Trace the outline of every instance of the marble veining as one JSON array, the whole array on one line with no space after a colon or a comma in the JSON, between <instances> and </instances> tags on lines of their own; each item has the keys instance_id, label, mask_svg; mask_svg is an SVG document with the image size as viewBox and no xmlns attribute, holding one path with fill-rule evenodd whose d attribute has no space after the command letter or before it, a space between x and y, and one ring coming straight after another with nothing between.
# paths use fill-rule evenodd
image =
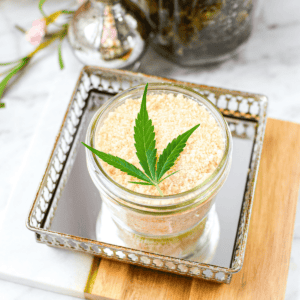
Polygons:
<instances>
[{"instance_id":1,"label":"marble veining","mask_svg":"<svg viewBox=\"0 0 300 300\"><path fill-rule=\"evenodd\" d=\"M63 55L66 67L64 71L59 70L56 45L52 46L38 54L26 69L12 83L3 98L7 108L0 110L0 239L15 245L12 236L17 235L25 246L20 256L17 249L10 250L0 247L0 281L1 296L6 300L25 299L71 299L73 298L35 289L40 288L81 297L86 275L85 267L91 264L91 257L71 252L49 249L43 245L36 244L33 234L24 227L25 219L34 196L69 100L82 66L73 55L66 41L63 45ZM192 82L264 94L268 96L270 101L268 113L269 117L300 123L300 91L298 87L300 79L300 2L293 0L282 1L278 0L261 1L261 8L257 16L256 23L251 39L240 53L223 64L206 67L183 68L165 60L152 50L148 50L141 62L140 72ZM14 24L29 28L32 21L41 17L37 7L38 0L31 1L1 0L0 5L0 61L11 61L31 51L33 47L25 41L24 36L14 28ZM300 300L300 210L298 206L286 294L286 300ZM45 2L45 10L51 12L76 2L71 0L66 1L53 0ZM72 273L78 269L82 270L82 277L72 277ZM48 258L48 262L42 262L45 254ZM13 215L11 208L14 204L16 211ZM11 222L17 216L17 222ZM20 284L8 282L13 281Z\"/></svg>"}]
</instances>

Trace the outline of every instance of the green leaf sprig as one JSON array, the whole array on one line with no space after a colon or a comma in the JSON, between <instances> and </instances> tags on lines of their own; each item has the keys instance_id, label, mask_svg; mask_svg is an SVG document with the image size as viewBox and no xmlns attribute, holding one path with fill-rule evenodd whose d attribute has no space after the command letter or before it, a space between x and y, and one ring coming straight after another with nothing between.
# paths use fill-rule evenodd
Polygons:
<instances>
[{"instance_id":1,"label":"green leaf sprig","mask_svg":"<svg viewBox=\"0 0 300 300\"><path fill-rule=\"evenodd\" d=\"M164 177L164 176L174 165L186 145L187 140L200 125L200 123L171 141L163 151L157 160L157 153L154 127L148 113L146 106L146 99L148 84L146 84L144 91L140 110L135 121L134 135L136 154L144 171L143 172L132 164L116 156L99 151L83 143L83 145L105 162L126 173L131 176L135 177L141 181L129 181L135 184L155 186L161 196L164 196L159 186L159 184L179 171L176 171Z\"/></svg>"},{"instance_id":2,"label":"green leaf sprig","mask_svg":"<svg viewBox=\"0 0 300 300\"><path fill-rule=\"evenodd\" d=\"M13 67L1 73L0 72L0 76L7 75L0 82L0 100L9 82L17 73L28 65L34 55L41 50L52 44L55 40L59 39L58 50L58 60L60 69L64 69L64 65L61 50L61 44L63 40L67 35L68 31L69 24L67 23L61 25L55 25L60 28L60 29L51 34L46 34L44 40L37 46L35 50L24 57L12 62L4 63L0 63L0 67L3 66L14 65ZM60 10L48 15L43 11L43 6L46 0L40 0L38 6L43 16L47 26L51 24L55 24L56 19L63 14L67 15L75 13L74 11L64 10ZM26 34L26 30L17 25L15 27L22 32ZM1 105L0 108L5 106Z\"/></svg>"}]
</instances>

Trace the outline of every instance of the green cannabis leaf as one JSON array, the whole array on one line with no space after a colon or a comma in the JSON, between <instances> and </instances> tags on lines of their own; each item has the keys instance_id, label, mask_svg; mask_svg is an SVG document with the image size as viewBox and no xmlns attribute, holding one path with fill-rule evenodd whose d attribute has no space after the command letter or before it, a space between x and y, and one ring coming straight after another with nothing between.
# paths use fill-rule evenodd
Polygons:
<instances>
[{"instance_id":1,"label":"green cannabis leaf","mask_svg":"<svg viewBox=\"0 0 300 300\"><path fill-rule=\"evenodd\" d=\"M147 92L148 84L146 84L143 96L140 110L135 121L134 134L136 154L139 159L140 164L146 173L152 180L156 180L156 159L157 149L155 148L156 144L155 138L154 127L152 124L152 120L149 118L146 106L146 96Z\"/></svg>"},{"instance_id":2,"label":"green cannabis leaf","mask_svg":"<svg viewBox=\"0 0 300 300\"><path fill-rule=\"evenodd\" d=\"M190 129L176 138L172 140L164 150L157 161L157 153L154 126L152 125L152 121L149 117L146 105L146 99L148 84L146 84L143 96L140 110L135 121L134 134L136 154L145 173L130 163L120 158L97 150L83 143L81 143L101 159L107 163L124 172L131 176L135 177L141 180L140 182L134 181L130 181L130 183L155 186L161 196L165 196L159 187L159 184L166 179L180 171L176 171L162 178L174 165L186 145L187 140L200 125L199 124Z\"/></svg>"},{"instance_id":3,"label":"green cannabis leaf","mask_svg":"<svg viewBox=\"0 0 300 300\"><path fill-rule=\"evenodd\" d=\"M186 145L186 143L188 139L191 135L200 125L200 123L189 130L175 138L171 143L169 143L160 156L157 165L157 171L156 169L157 176L157 180L160 180L165 173L174 165L176 160Z\"/></svg>"},{"instance_id":4,"label":"green cannabis leaf","mask_svg":"<svg viewBox=\"0 0 300 300\"><path fill-rule=\"evenodd\" d=\"M132 164L120 158L97 150L89 146L82 142L83 145L85 146L100 158L105 162L126 173L131 176L133 176L148 183L151 183L148 177L140 170Z\"/></svg>"}]
</instances>

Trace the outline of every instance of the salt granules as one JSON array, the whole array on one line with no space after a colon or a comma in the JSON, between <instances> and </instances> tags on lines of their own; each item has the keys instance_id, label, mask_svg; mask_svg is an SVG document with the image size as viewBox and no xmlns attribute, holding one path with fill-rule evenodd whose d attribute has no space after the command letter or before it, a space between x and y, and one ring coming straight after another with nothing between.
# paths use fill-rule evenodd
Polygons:
<instances>
[{"instance_id":1,"label":"salt granules","mask_svg":"<svg viewBox=\"0 0 300 300\"><path fill-rule=\"evenodd\" d=\"M173 167L169 171L165 176L175 171L180 171L162 182L160 187L164 195L172 195L187 191L202 183L207 178L211 175L221 161L224 150L224 139L221 132L221 128L207 109L193 100L185 97L181 94L175 95L170 93L168 94L147 94L147 109L154 126L156 139L157 154L159 156L162 152L173 139L200 123L200 127L190 136L183 151ZM134 132L135 120L140 109L141 101L141 99L128 99L114 111L110 112L103 124L96 133L96 149L122 158L141 169L134 144ZM129 181L137 181L137 179L101 161L103 168L111 178L121 185L131 190L142 194L155 195L160 195L154 186L146 186L129 183Z\"/></svg>"}]
</instances>

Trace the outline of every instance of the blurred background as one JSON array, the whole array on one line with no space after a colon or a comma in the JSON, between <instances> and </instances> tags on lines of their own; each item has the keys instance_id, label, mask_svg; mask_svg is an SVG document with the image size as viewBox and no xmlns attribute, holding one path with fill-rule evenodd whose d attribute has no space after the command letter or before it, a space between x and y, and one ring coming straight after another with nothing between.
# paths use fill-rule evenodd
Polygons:
<instances>
[{"instance_id":1,"label":"blurred background","mask_svg":"<svg viewBox=\"0 0 300 300\"><path fill-rule=\"evenodd\" d=\"M146 16L136 17L137 6L125 6L126 10L133 11L132 26L139 26L136 34L141 36L135 49L139 49L128 65L120 63L120 56L128 53L131 41L124 38L125 43L113 45L120 49L116 58L108 48L113 41L97 40L93 37L93 28L87 36L92 36L90 40L83 41L79 31L92 24L90 15L86 24L72 24L75 33L73 37L69 37L72 47L65 38L61 46L64 69L60 69L58 56L57 43L53 43L37 53L26 67L16 74L8 84L0 100L6 107L0 109L0 239L7 205L17 191L24 188L21 183L26 162L31 153L35 137L40 135L39 129L43 126L44 138L39 141L44 147L33 168L40 179L47 160L80 71L85 64L95 64L111 67L123 67L143 73L196 83L262 94L266 95L269 100L268 117L300 123L300 2L296 0L263 0L255 2L248 1L243 8L238 6L231 11L218 11L223 2L211 1L209 10L201 10L197 18L205 18L205 28L190 27L191 20L183 19L191 13L185 7L172 7L172 12L149 10L147 15L147 0L141 6ZM27 30L31 27L33 21L42 17L38 7L39 1L0 0L0 63L9 62L25 56L36 48L26 40L25 34L16 29L16 25ZM296 219L286 295L287 300L300 300L300 217L298 212ZM6 281L5 275L0 274L0 291L7 290L7 299L54 299L52 293ZM217 35L220 28L224 28L224 23L217 25L211 22L214 16L221 13L225 16L230 15L234 20L238 19L240 23L234 23L224 34L233 47L226 50ZM84 2L70 1L48 0L42 8L48 14L61 9L77 9ZM102 61L97 53L91 53L88 49L90 41L102 44ZM222 49L212 57L206 55L210 52L210 41L221 42L213 49ZM108 30L113 30L108 20L101 20ZM65 14L60 22L68 22L71 15ZM55 295L55 299L72 299L66 296ZM88 15L90 7L81 10ZM34 195L28 200L28 210ZM181 26L185 26L183 35L180 31ZM51 30L55 32L55 25L51 24ZM199 31L203 33L202 41L199 37ZM197 1L190 1L195 3L195 12L197 7ZM110 57L105 63L104 56ZM172 19L172 24L165 21ZM6 76L2 74L0 81Z\"/></svg>"}]
</instances>

